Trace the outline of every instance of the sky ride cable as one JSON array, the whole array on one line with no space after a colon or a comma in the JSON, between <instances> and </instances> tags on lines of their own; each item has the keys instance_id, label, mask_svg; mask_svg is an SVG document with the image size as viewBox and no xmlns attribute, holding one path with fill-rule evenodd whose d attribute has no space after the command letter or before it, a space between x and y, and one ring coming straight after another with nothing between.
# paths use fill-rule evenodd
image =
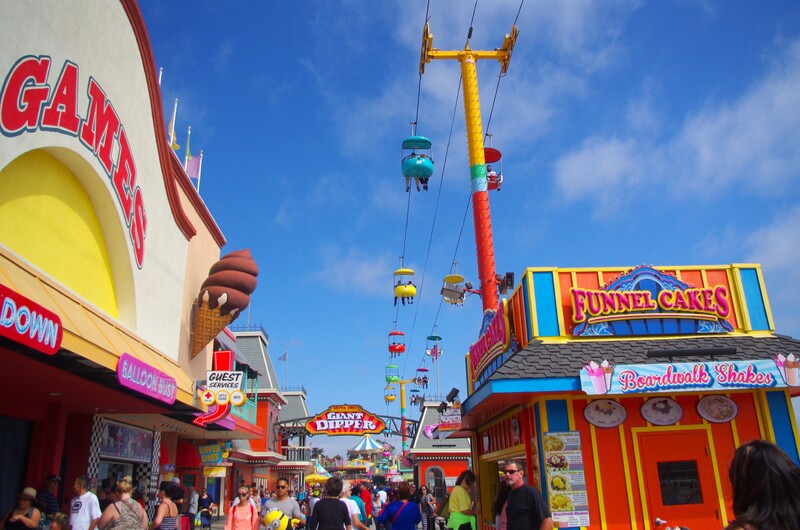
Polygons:
<instances>
[{"instance_id":1,"label":"sky ride cable","mask_svg":"<svg viewBox=\"0 0 800 530\"><path fill-rule=\"evenodd\" d=\"M493 112L499 89L500 79L504 77L507 73L504 74L502 73L497 76L498 77L495 89L495 91L488 119L486 124L484 141L489 134L489 133ZM512 27L516 25L520 15L525 0L521 0L519 8L513 23Z\"/></svg>"},{"instance_id":2,"label":"sky ride cable","mask_svg":"<svg viewBox=\"0 0 800 530\"><path fill-rule=\"evenodd\" d=\"M465 44L465 48L467 48L471 39L473 31L473 25L477 8L478 0L475 0L475 1L468 31L467 39Z\"/></svg>"},{"instance_id":3,"label":"sky ride cable","mask_svg":"<svg viewBox=\"0 0 800 530\"><path fill-rule=\"evenodd\" d=\"M449 152L452 140L456 113L458 108L459 98L461 92L462 80L460 76L457 86L457 90L454 103L454 108L451 119L451 124L441 170L436 202L431 227L422 276L418 290L418 301L421 297L432 243L444 180ZM416 306L412 328L412 336L415 326L418 312L420 305ZM402 374L406 371L409 354L405 359ZM410 352L413 335L408 342L408 349ZM437 311L436 320L438 320L439 311ZM440 309L442 301L440 298ZM425 352L422 353L424 359Z\"/></svg>"}]
</instances>

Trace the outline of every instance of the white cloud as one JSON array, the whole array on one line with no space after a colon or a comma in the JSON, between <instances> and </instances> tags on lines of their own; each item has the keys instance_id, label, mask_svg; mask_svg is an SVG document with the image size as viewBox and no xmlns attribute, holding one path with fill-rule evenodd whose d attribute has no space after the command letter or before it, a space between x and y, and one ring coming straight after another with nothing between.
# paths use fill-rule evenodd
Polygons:
<instances>
[{"instance_id":1,"label":"white cloud","mask_svg":"<svg viewBox=\"0 0 800 530\"><path fill-rule=\"evenodd\" d=\"M776 216L771 225L762 228L746 237L744 244L749 261L761 263L771 302L777 333L800 335L800 311L796 303L800 296L800 269L797 265L800 260L800 205L787 213Z\"/></svg>"},{"instance_id":2,"label":"white cloud","mask_svg":"<svg viewBox=\"0 0 800 530\"><path fill-rule=\"evenodd\" d=\"M673 146L674 150L686 156L694 175L684 180L683 184L703 182L704 187L737 183L783 187L800 167L800 107L800 42L795 42L789 48L783 63L737 101L689 118Z\"/></svg>"},{"instance_id":3,"label":"white cloud","mask_svg":"<svg viewBox=\"0 0 800 530\"><path fill-rule=\"evenodd\" d=\"M327 246L320 250L321 268L313 273L314 279L322 282L330 289L344 292L377 295L385 297L390 290L390 282L393 270L390 265L384 258L367 256L361 251L357 249L343 249L333 246Z\"/></svg>"},{"instance_id":4,"label":"white cloud","mask_svg":"<svg viewBox=\"0 0 800 530\"><path fill-rule=\"evenodd\" d=\"M581 148L568 154L557 161L555 170L561 190L568 200L589 196L597 201L598 211L613 205L620 199L623 190L638 186L645 170L644 161L640 155L638 143L631 139L626 140L590 138L585 141Z\"/></svg>"},{"instance_id":5,"label":"white cloud","mask_svg":"<svg viewBox=\"0 0 800 530\"><path fill-rule=\"evenodd\" d=\"M533 4L526 13L526 23L531 25L529 33L541 36L566 58L571 59L579 66L588 71L596 71L609 65L621 51L617 42L627 20L642 3L637 0L622 0L614 2L603 0L587 0L567 2L560 0L548 0Z\"/></svg>"},{"instance_id":6,"label":"white cloud","mask_svg":"<svg viewBox=\"0 0 800 530\"><path fill-rule=\"evenodd\" d=\"M602 193L601 205L622 201L658 181L658 192L684 197L688 192L708 198L718 195L719 190L738 184L749 192L770 196L783 191L797 179L800 157L800 91L800 41L795 41L788 48L776 67L735 101L718 105L686 118L682 127L674 137L661 145L654 144L645 137L631 135L627 138L593 136L555 162L555 177L557 185L567 199L595 198L598 191Z\"/></svg>"}]
</instances>

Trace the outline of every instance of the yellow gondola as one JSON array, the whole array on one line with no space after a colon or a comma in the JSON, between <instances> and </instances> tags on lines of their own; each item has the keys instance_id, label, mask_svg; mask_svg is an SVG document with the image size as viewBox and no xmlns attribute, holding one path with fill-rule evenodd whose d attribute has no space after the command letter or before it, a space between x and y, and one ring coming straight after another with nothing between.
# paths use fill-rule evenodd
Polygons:
<instances>
[{"instance_id":1,"label":"yellow gondola","mask_svg":"<svg viewBox=\"0 0 800 530\"><path fill-rule=\"evenodd\" d=\"M384 395L386 404L388 404L395 401L396 399L396 394L394 389L391 385L387 385L387 386L384 391L385 393Z\"/></svg>"},{"instance_id":2,"label":"yellow gondola","mask_svg":"<svg viewBox=\"0 0 800 530\"><path fill-rule=\"evenodd\" d=\"M394 284L393 288L394 296L394 303L395 307L399 298L404 306L406 302L413 303L413 300L416 295L416 287L414 283L414 273L413 269L405 268L400 268L394 271Z\"/></svg>"}]
</instances>

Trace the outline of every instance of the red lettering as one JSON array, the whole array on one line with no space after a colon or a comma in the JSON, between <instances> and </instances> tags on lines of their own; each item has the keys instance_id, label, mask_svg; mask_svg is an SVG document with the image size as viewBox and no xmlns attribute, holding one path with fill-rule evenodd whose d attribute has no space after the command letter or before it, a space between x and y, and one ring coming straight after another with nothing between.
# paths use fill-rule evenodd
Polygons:
<instances>
[{"instance_id":1,"label":"red lettering","mask_svg":"<svg viewBox=\"0 0 800 530\"><path fill-rule=\"evenodd\" d=\"M136 186L136 170L134 161L131 152L125 129L121 127L119 137L119 156L115 171L112 179L115 190L125 215L126 224L130 224L133 213L133 199Z\"/></svg>"},{"instance_id":2,"label":"red lettering","mask_svg":"<svg viewBox=\"0 0 800 530\"><path fill-rule=\"evenodd\" d=\"M573 322L577 323L582 322L587 319L586 318L585 312L584 308L586 296L586 291L582 289L576 289L572 288L571 291L573 299Z\"/></svg>"},{"instance_id":3,"label":"red lettering","mask_svg":"<svg viewBox=\"0 0 800 530\"><path fill-rule=\"evenodd\" d=\"M674 300L674 309L682 309L684 310L688 309L688 305L685 296L684 292L680 291L675 291Z\"/></svg>"},{"instance_id":4,"label":"red lettering","mask_svg":"<svg viewBox=\"0 0 800 530\"><path fill-rule=\"evenodd\" d=\"M78 131L80 123L77 113L78 91L77 85L78 79L78 66L70 61L65 61L63 68L49 102L45 107L42 117L42 128L58 130L75 135Z\"/></svg>"},{"instance_id":5,"label":"red lettering","mask_svg":"<svg viewBox=\"0 0 800 530\"><path fill-rule=\"evenodd\" d=\"M685 291L686 298L688 303L688 311L702 311L702 307L700 302L698 298L698 289L690 289Z\"/></svg>"},{"instance_id":6,"label":"red lettering","mask_svg":"<svg viewBox=\"0 0 800 530\"><path fill-rule=\"evenodd\" d=\"M658 294L658 302L661 307L666 310L670 310L673 306L674 292L675 291L663 290Z\"/></svg>"},{"instance_id":7,"label":"red lettering","mask_svg":"<svg viewBox=\"0 0 800 530\"><path fill-rule=\"evenodd\" d=\"M712 293L710 289L703 289L702 293L703 303L703 310L707 312L715 312L716 307L713 303L712 297Z\"/></svg>"},{"instance_id":8,"label":"red lettering","mask_svg":"<svg viewBox=\"0 0 800 530\"><path fill-rule=\"evenodd\" d=\"M20 59L14 66L8 75L4 84L0 104L0 126L7 135L16 136L26 130L35 130L38 124L42 106L49 96L50 88L46 83L48 75L51 59L46 56L35 57L27 56Z\"/></svg>"},{"instance_id":9,"label":"red lettering","mask_svg":"<svg viewBox=\"0 0 800 530\"><path fill-rule=\"evenodd\" d=\"M140 269L143 265L144 253L144 242L146 231L146 227L147 221L141 193L141 189L136 187L133 203L133 215L130 226L130 235L137 265Z\"/></svg>"},{"instance_id":10,"label":"red lettering","mask_svg":"<svg viewBox=\"0 0 800 530\"><path fill-rule=\"evenodd\" d=\"M722 318L727 318L730 312L730 306L728 300L728 294L727 290L725 286L720 285L714 288L714 298L716 302L717 306L717 314Z\"/></svg>"},{"instance_id":11,"label":"red lettering","mask_svg":"<svg viewBox=\"0 0 800 530\"><path fill-rule=\"evenodd\" d=\"M633 301L633 305L634 309L641 310L639 309L644 309L644 307L642 293L638 291L634 291L632 294Z\"/></svg>"},{"instance_id":12,"label":"red lettering","mask_svg":"<svg viewBox=\"0 0 800 530\"><path fill-rule=\"evenodd\" d=\"M81 124L80 137L82 142L95 153L109 177L112 173L113 163L111 156L113 141L117 135L120 127L120 120L115 110L108 100L104 91L94 79L89 79L88 93L90 101L86 119Z\"/></svg>"},{"instance_id":13,"label":"red lettering","mask_svg":"<svg viewBox=\"0 0 800 530\"><path fill-rule=\"evenodd\" d=\"M631 295L629 292L621 293L623 292L617 292L617 296L619 307L620 312L629 311L633 309L633 305Z\"/></svg>"}]
</instances>

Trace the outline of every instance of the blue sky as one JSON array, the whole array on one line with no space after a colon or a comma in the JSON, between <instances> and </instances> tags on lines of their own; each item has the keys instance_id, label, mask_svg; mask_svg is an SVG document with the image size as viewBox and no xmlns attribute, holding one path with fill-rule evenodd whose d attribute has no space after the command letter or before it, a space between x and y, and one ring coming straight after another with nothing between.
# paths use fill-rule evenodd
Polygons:
<instances>
[{"instance_id":1,"label":"blue sky","mask_svg":"<svg viewBox=\"0 0 800 530\"><path fill-rule=\"evenodd\" d=\"M164 68L162 91L167 117L179 97L177 128L182 146L187 126L192 126L192 152L204 151L201 194L228 239L225 252L249 247L262 270L249 312L236 323L262 324L269 334L273 360L289 350L291 384L306 385L312 414L336 403L358 403L383 414L387 335L394 323L411 338L409 354L398 362L409 378L424 358L425 338L437 323L445 351L441 361L441 391L465 387L464 353L477 336L481 315L480 300L472 296L464 307L440 306L439 288L455 257L459 272L476 283L476 257L471 212L461 232L470 189L463 105L458 99L459 71L455 61L432 61L422 78L417 132L432 139L436 170L429 192L411 193L405 253L403 247L408 200L400 170L400 145L416 115L419 52L426 7L423 1L346 2L141 2L157 65ZM507 76L497 86L498 62L478 62L483 120L503 156L504 189L490 193L497 271L521 273L527 266L610 266L762 263L778 332L800 338L800 243L800 4L792 1L525 1L518 18L519 36ZM430 23L437 49L463 49L472 15L472 2L439 0L430 5ZM510 29L520 7L519 1L477 2L471 48L495 49ZM392 306L392 275L401 254L417 272L418 302L397 312ZM316 438L314 444L340 449L353 441ZM283 379L284 363L274 363Z\"/></svg>"}]
</instances>

